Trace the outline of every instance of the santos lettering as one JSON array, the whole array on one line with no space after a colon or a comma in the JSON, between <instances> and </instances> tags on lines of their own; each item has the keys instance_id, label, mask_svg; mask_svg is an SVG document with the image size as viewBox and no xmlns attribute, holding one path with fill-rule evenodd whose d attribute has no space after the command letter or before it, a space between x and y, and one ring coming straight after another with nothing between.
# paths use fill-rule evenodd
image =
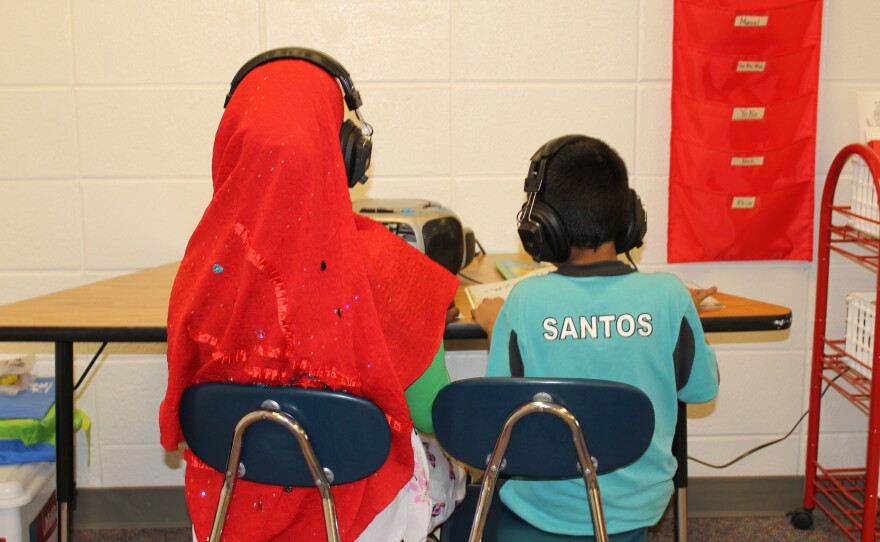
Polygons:
<instances>
[{"instance_id":1,"label":"santos lettering","mask_svg":"<svg viewBox=\"0 0 880 542\"><path fill-rule=\"evenodd\" d=\"M608 339L614 337L628 338L636 335L644 337L650 336L653 330L651 314L643 313L635 316L629 314L613 315L599 315L571 317L564 317L561 322L556 318L550 317L543 319L544 339L549 341L573 339Z\"/></svg>"}]
</instances>

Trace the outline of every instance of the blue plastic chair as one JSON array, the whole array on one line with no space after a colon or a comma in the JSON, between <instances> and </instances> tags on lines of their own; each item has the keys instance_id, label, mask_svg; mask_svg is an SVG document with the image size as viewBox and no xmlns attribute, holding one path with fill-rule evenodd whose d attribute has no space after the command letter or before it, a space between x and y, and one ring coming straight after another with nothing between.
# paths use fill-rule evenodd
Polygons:
<instances>
[{"instance_id":1,"label":"blue plastic chair","mask_svg":"<svg viewBox=\"0 0 880 542\"><path fill-rule=\"evenodd\" d=\"M476 499L471 488L469 497L442 526L441 541L447 542L492 540L542 542L574 542L580 540L608 541L597 475L625 466L641 457L650 443L654 432L654 411L650 400L644 392L630 385L607 381L583 379L491 378L472 378L453 382L440 392L433 405L433 417L436 436L446 451L459 460L473 467L486 470ZM535 528L505 508L494 495L499 474L523 477L584 477L596 537L582 537L554 534Z\"/></svg>"},{"instance_id":2,"label":"blue plastic chair","mask_svg":"<svg viewBox=\"0 0 880 542\"><path fill-rule=\"evenodd\" d=\"M359 480L375 472L384 464L390 449L390 433L385 414L371 401L347 393L291 387L272 387L226 383L207 383L193 386L184 391L180 406L180 419L184 437L191 451L207 465L225 474L210 538L211 542L220 540L236 478L258 483L298 487L317 487L321 495L328 542L339 542L336 508L329 486Z\"/></svg>"}]
</instances>

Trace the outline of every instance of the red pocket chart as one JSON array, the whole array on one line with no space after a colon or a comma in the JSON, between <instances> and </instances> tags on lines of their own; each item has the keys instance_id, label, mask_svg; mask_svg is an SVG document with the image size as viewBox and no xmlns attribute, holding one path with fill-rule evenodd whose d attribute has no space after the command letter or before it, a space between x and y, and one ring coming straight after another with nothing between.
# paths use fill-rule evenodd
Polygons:
<instances>
[{"instance_id":1,"label":"red pocket chart","mask_svg":"<svg viewBox=\"0 0 880 542\"><path fill-rule=\"evenodd\" d=\"M815 44L793 52L771 55L758 53L726 54L704 51L675 42L674 47L675 60L672 83L681 95L698 100L741 103L776 102L801 94L818 92L818 77L804 77L804 67L818 66L819 46Z\"/></svg>"},{"instance_id":2,"label":"red pocket chart","mask_svg":"<svg viewBox=\"0 0 880 542\"><path fill-rule=\"evenodd\" d=\"M732 193L752 192L773 190L804 182L815 178L814 162L810 159L815 150L814 139L808 137L781 148L758 151L749 151L743 152L705 147L676 139L671 140L671 163L670 178L679 184L702 187L708 190L719 192L728 191Z\"/></svg>"},{"instance_id":3,"label":"red pocket chart","mask_svg":"<svg viewBox=\"0 0 880 542\"><path fill-rule=\"evenodd\" d=\"M735 260L812 260L816 125L822 0L675 0L671 117L668 238L668 262L684 262Z\"/></svg>"},{"instance_id":4,"label":"red pocket chart","mask_svg":"<svg viewBox=\"0 0 880 542\"><path fill-rule=\"evenodd\" d=\"M775 54L790 52L820 42L822 2L815 0L767 0L757 1L675 0L674 41L688 44L701 50L736 54L744 52Z\"/></svg>"},{"instance_id":5,"label":"red pocket chart","mask_svg":"<svg viewBox=\"0 0 880 542\"><path fill-rule=\"evenodd\" d=\"M669 230L668 245L668 258L670 262L754 260L757 253L765 260L809 260L812 256L812 236L813 178L805 182L758 194L750 192L716 192L679 184L670 185L669 218L677 217L677 227ZM693 243L699 238L711 238L711 243ZM725 212L709 212L714 209Z\"/></svg>"},{"instance_id":6,"label":"red pocket chart","mask_svg":"<svg viewBox=\"0 0 880 542\"><path fill-rule=\"evenodd\" d=\"M672 114L677 130L677 136L684 140L717 148L742 150L779 148L804 137L815 137L817 93L805 94L783 102L767 103L758 101L723 103L689 99L672 89Z\"/></svg>"}]
</instances>

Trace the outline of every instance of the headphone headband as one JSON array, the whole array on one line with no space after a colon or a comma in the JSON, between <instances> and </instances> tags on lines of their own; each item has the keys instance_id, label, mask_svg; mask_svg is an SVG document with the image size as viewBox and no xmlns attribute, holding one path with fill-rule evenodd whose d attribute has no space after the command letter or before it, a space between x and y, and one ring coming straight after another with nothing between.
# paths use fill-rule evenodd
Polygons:
<instances>
[{"instance_id":1,"label":"headphone headband","mask_svg":"<svg viewBox=\"0 0 880 542\"><path fill-rule=\"evenodd\" d=\"M555 138L549 141L536 151L530 160L535 161L544 158L548 158L552 156L564 146L575 141L588 139L586 136L579 134L570 134Z\"/></svg>"},{"instance_id":2,"label":"headphone headband","mask_svg":"<svg viewBox=\"0 0 880 542\"><path fill-rule=\"evenodd\" d=\"M587 139L584 135L570 134L555 138L549 141L536 151L532 157L528 174L525 181L524 191L529 194L537 194L541 190L546 173L546 169L550 160L562 147L580 140Z\"/></svg>"},{"instance_id":3,"label":"headphone headband","mask_svg":"<svg viewBox=\"0 0 880 542\"><path fill-rule=\"evenodd\" d=\"M342 87L346 104L351 111L356 111L362 104L362 100L351 79L350 74L339 62L325 53L312 49L300 47L283 47L270 50L257 55L242 66L235 75L231 83L230 88L224 102L224 109L228 104L234 91L243 78L251 71L259 66L276 60L291 59L303 60L316 65L338 80Z\"/></svg>"}]
</instances>

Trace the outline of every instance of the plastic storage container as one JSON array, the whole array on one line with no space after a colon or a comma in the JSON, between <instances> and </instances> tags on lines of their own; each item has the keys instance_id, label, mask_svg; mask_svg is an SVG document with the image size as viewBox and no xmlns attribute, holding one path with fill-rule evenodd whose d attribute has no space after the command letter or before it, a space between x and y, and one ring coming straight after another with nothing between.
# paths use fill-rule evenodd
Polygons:
<instances>
[{"instance_id":1,"label":"plastic storage container","mask_svg":"<svg viewBox=\"0 0 880 542\"><path fill-rule=\"evenodd\" d=\"M845 352L854 359L846 359L846 363L859 374L867 378L871 378L874 343L874 336L876 304L874 292L854 292L848 294L846 298L846 319Z\"/></svg>"},{"instance_id":2,"label":"plastic storage container","mask_svg":"<svg viewBox=\"0 0 880 542\"><path fill-rule=\"evenodd\" d=\"M851 202L851 209L853 214L859 216L851 216L848 221L849 225L860 232L873 237L878 237L880 233L880 209L878 211L877 196L873 179L864 160L857 156L852 158L853 172Z\"/></svg>"},{"instance_id":3,"label":"plastic storage container","mask_svg":"<svg viewBox=\"0 0 880 542\"><path fill-rule=\"evenodd\" d=\"M58 541L58 520L56 496L55 462L36 462L10 465L0 467L0 542L41 542Z\"/></svg>"}]
</instances>

